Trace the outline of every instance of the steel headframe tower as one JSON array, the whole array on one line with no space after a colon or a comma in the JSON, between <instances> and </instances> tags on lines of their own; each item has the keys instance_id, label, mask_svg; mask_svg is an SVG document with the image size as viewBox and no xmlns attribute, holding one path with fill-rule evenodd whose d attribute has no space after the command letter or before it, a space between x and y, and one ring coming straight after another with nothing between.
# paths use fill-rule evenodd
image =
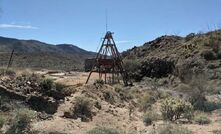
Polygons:
<instances>
[{"instance_id":1,"label":"steel headframe tower","mask_svg":"<svg viewBox=\"0 0 221 134\"><path fill-rule=\"evenodd\" d=\"M109 81L112 84L121 82L120 81L120 74L121 76L125 86L128 86L128 75L123 68L123 64L121 56L117 48L111 32L108 31L105 36L102 43L101 47L98 52L95 59L95 62L92 69L91 70L86 82L86 84L87 84L93 72L98 72L99 74L99 78L100 80L104 80L105 83L107 83L107 75L109 76L108 78L110 78Z\"/></svg>"}]
</instances>

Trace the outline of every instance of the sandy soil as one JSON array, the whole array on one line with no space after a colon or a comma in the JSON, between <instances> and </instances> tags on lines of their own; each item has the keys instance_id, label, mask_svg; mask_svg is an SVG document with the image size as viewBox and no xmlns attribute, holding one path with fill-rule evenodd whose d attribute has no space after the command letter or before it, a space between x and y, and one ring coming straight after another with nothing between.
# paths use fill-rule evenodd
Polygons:
<instances>
[{"instance_id":1,"label":"sandy soil","mask_svg":"<svg viewBox=\"0 0 221 134\"><path fill-rule=\"evenodd\" d=\"M65 102L61 104L57 112L52 118L54 119L37 122L33 124L33 130L41 130L42 133L57 132L71 134L84 134L93 128L97 126L103 126L120 129L127 133L131 132L134 130L136 130L138 134L148 134L153 127L154 126L145 126L143 122L143 117L142 119L143 114L136 108L132 112L131 116L129 116L130 111L129 108L130 102L119 102L122 106L115 104L111 104L103 100L99 96L98 92L102 92L98 90L96 95L95 91L90 91L90 87L84 92L84 84L86 80L89 73L73 72L68 73L60 72L50 74L45 73L45 75L54 79L58 82L65 84L69 86L73 86L80 85L80 88L78 88L76 93L71 95L71 96L66 98ZM92 121L88 122L83 122L79 119L75 120L76 119L68 119L63 117L64 112L68 110L72 106L72 102L74 101L77 96L81 96L86 92L92 96L93 100L99 101L102 107L102 110L95 110L97 116L94 116ZM209 117L212 121L212 123L208 125L188 124L183 124L182 126L186 127L193 131L194 133L199 134L213 134L212 131L214 130L221 129L221 110L215 110ZM91 78L90 83L91 83L98 78L98 74L93 74ZM163 121L153 122L157 126L163 123ZM114 90L110 86L105 88L109 90ZM44 74L43 72L40 73Z\"/></svg>"}]
</instances>

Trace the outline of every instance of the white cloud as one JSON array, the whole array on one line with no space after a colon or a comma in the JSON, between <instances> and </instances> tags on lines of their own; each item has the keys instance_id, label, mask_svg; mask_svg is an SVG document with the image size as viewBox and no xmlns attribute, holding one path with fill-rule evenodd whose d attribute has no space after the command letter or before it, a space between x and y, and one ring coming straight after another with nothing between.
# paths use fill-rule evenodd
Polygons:
<instances>
[{"instance_id":1,"label":"white cloud","mask_svg":"<svg viewBox=\"0 0 221 134\"><path fill-rule=\"evenodd\" d=\"M0 28L11 28L24 29L38 29L40 28L36 27L29 25L24 25L10 24L0 24Z\"/></svg>"}]
</instances>

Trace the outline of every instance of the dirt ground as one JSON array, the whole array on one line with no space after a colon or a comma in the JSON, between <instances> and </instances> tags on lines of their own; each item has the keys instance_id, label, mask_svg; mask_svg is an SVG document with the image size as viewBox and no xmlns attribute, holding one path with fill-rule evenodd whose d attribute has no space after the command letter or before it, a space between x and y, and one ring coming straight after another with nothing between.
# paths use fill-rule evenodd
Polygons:
<instances>
[{"instance_id":1,"label":"dirt ground","mask_svg":"<svg viewBox=\"0 0 221 134\"><path fill-rule=\"evenodd\" d=\"M52 119L33 123L33 130L41 130L42 133L57 132L71 134L84 134L93 128L97 126L102 126L114 128L117 128L121 130L126 133L131 133L135 131L139 134L148 134L154 126L145 126L143 122L143 113L138 110L138 108L134 108L132 113L130 117L130 107L129 109L130 102L124 101L126 102L119 102L119 105L115 104L111 104L103 100L99 96L96 92L92 87L86 85L86 89L89 91L83 91L85 88L85 82L89 73L73 72L66 73L62 72L49 73L43 72L37 72L56 80L56 82L62 83L69 86L78 87L76 92L69 97L66 98L64 102L60 105L56 114L54 114ZM88 122L83 122L79 119L69 119L63 117L64 112L68 110L77 96L81 96L86 92L92 96L93 100L99 101L103 109L95 111L97 116L94 116L92 121ZM192 131L197 134L213 134L213 130L221 129L221 109L213 112L208 116L212 121L212 123L208 125L188 124L183 124L182 126L186 127ZM89 85L98 78L98 74L93 74L90 81ZM163 124L163 121L158 121L153 123L157 126ZM108 86L104 89L115 90L110 86ZM137 88L136 86L130 88ZM98 93L102 91L97 91Z\"/></svg>"}]
</instances>

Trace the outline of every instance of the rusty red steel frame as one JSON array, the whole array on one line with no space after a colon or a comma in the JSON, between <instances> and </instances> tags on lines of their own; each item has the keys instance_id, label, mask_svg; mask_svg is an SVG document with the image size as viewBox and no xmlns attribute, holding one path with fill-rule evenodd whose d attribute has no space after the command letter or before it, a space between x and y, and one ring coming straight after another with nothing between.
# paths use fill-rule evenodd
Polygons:
<instances>
[{"instance_id":1,"label":"rusty red steel frame","mask_svg":"<svg viewBox=\"0 0 221 134\"><path fill-rule=\"evenodd\" d=\"M95 72L99 73L99 78L100 80L104 80L105 83L107 83L107 75L109 75L110 76L111 84L118 83L120 82L120 74L121 76L125 86L128 86L129 82L128 75L126 71L124 70L123 66L123 62L120 54L117 48L114 40L112 34L114 33L110 32L107 32L104 38L101 46L96 56L94 65L90 71L89 75L87 79L86 84L88 83L91 76L93 72Z\"/></svg>"}]
</instances>

